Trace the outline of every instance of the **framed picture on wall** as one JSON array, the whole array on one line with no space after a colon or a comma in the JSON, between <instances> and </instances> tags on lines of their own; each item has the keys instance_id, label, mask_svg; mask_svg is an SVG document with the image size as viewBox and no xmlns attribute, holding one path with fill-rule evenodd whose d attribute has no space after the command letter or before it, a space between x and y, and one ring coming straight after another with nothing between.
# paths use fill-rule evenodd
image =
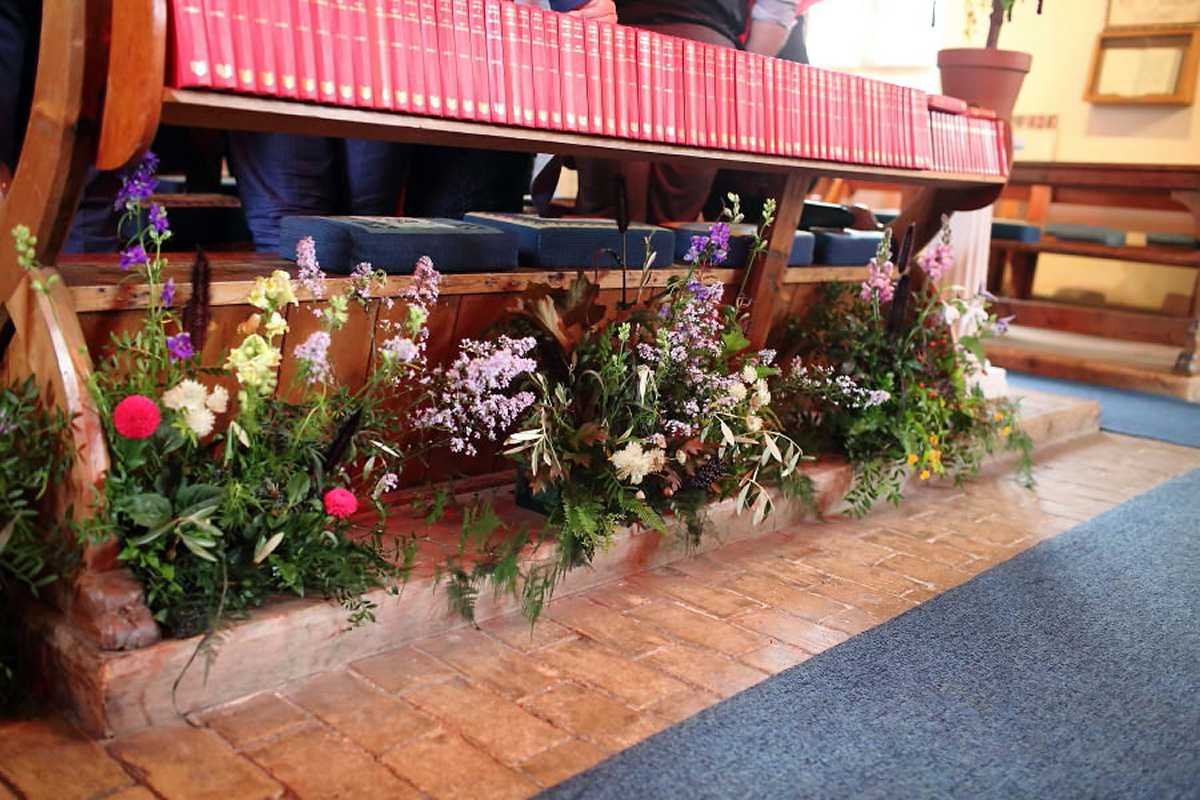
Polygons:
<instances>
[{"instance_id":1,"label":"framed picture on wall","mask_svg":"<svg viewBox=\"0 0 1200 800\"><path fill-rule=\"evenodd\" d=\"M1108 11L1106 19L1106 28L1130 27L1181 26L1195 24L1200 24L1200 0L1108 0Z\"/></svg>"},{"instance_id":2,"label":"framed picture on wall","mask_svg":"<svg viewBox=\"0 0 1200 800\"><path fill-rule=\"evenodd\" d=\"M1193 102L1197 67L1200 62L1200 28L1131 29L1106 31L1098 35L1084 99L1090 103L1109 104L1188 105Z\"/></svg>"}]
</instances>

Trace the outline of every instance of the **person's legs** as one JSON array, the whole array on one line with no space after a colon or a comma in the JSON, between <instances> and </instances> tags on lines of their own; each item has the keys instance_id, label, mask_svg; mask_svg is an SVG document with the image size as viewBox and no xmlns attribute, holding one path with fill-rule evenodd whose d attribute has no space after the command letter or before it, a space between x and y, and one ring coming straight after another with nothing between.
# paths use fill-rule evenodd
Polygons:
<instances>
[{"instance_id":1,"label":"person's legs","mask_svg":"<svg viewBox=\"0 0 1200 800\"><path fill-rule=\"evenodd\" d=\"M532 176L533 156L529 153L420 145L412 147L408 178L404 189L404 215L418 217L442 217L460 219L465 213L482 211L521 212Z\"/></svg>"},{"instance_id":2,"label":"person's legs","mask_svg":"<svg viewBox=\"0 0 1200 800\"><path fill-rule=\"evenodd\" d=\"M231 131L228 137L229 167L236 180L244 214L257 251L274 252L278 247L280 220L286 216L331 214L334 210L333 190L336 141L328 138L290 134Z\"/></svg>"},{"instance_id":3,"label":"person's legs","mask_svg":"<svg viewBox=\"0 0 1200 800\"><path fill-rule=\"evenodd\" d=\"M342 155L338 169L339 195L333 213L368 216L392 216L397 215L409 146L388 142L371 140L347 139L340 142Z\"/></svg>"}]
</instances>

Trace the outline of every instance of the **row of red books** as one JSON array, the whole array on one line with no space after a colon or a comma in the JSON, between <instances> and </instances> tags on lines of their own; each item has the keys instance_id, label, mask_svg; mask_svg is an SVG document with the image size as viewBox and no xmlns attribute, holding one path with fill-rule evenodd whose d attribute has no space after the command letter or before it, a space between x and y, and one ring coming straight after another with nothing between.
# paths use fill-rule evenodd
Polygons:
<instances>
[{"instance_id":1,"label":"row of red books","mask_svg":"<svg viewBox=\"0 0 1200 800\"><path fill-rule=\"evenodd\" d=\"M628 27L597 22L502 0L282 0L266 3L249 0L171 0L170 84L176 87L203 87L318 102L693 146L892 167L1004 174L1005 160L971 155L1004 140L997 121L981 119L941 137L935 129L944 115L930 109L926 93L893 84Z\"/></svg>"}]
</instances>

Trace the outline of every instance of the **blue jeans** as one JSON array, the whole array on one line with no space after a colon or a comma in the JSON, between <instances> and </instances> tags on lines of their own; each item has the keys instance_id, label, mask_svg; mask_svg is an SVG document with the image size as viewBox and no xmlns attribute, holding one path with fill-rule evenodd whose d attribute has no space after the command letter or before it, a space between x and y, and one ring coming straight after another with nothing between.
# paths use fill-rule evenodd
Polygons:
<instances>
[{"instance_id":1,"label":"blue jeans","mask_svg":"<svg viewBox=\"0 0 1200 800\"><path fill-rule=\"evenodd\" d=\"M285 216L343 215L392 216L396 214L404 177L405 153L403 146L388 142L273 133L239 132L228 133L228 156L230 169L236 180L247 224L253 236L256 250L274 252L278 249L280 220Z\"/></svg>"}]
</instances>

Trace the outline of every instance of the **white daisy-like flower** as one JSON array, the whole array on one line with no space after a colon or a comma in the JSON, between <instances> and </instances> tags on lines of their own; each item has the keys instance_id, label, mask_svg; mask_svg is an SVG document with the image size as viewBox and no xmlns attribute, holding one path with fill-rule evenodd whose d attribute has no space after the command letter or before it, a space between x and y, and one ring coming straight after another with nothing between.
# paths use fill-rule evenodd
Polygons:
<instances>
[{"instance_id":1,"label":"white daisy-like flower","mask_svg":"<svg viewBox=\"0 0 1200 800\"><path fill-rule=\"evenodd\" d=\"M204 407L207 392L206 388L196 380L190 379L184 379L177 385L163 394L162 399L163 404L166 408L174 410L183 410Z\"/></svg>"},{"instance_id":2,"label":"white daisy-like flower","mask_svg":"<svg viewBox=\"0 0 1200 800\"><path fill-rule=\"evenodd\" d=\"M202 406L197 408L189 408L185 410L184 415L185 424L192 431L201 438L210 434L214 428L215 422L215 416L212 411Z\"/></svg>"},{"instance_id":3,"label":"white daisy-like flower","mask_svg":"<svg viewBox=\"0 0 1200 800\"><path fill-rule=\"evenodd\" d=\"M216 414L224 413L227 409L229 396L227 390L221 386L216 386L210 392L204 403L205 407Z\"/></svg>"},{"instance_id":4,"label":"white daisy-like flower","mask_svg":"<svg viewBox=\"0 0 1200 800\"><path fill-rule=\"evenodd\" d=\"M746 398L748 391L745 384L739 381L729 383L729 394L735 402L740 402Z\"/></svg>"},{"instance_id":5,"label":"white daisy-like flower","mask_svg":"<svg viewBox=\"0 0 1200 800\"><path fill-rule=\"evenodd\" d=\"M746 419L747 429L753 432L760 431L763 427L763 422L762 418L756 415L749 415Z\"/></svg>"},{"instance_id":6,"label":"white daisy-like flower","mask_svg":"<svg viewBox=\"0 0 1200 800\"><path fill-rule=\"evenodd\" d=\"M626 480L635 485L640 484L646 475L661 470L665 464L666 456L662 449L655 448L645 451L639 442L631 442L624 447L611 455L610 460L618 471L618 477L622 480Z\"/></svg>"}]
</instances>

